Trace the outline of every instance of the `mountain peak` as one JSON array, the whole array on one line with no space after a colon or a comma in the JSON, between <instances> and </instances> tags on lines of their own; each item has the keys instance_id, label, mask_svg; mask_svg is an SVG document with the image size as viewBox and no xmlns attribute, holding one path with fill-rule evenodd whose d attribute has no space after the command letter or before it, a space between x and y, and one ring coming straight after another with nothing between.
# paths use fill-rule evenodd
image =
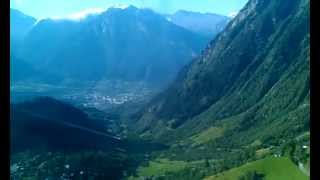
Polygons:
<instances>
[{"instance_id":1,"label":"mountain peak","mask_svg":"<svg viewBox=\"0 0 320 180\"><path fill-rule=\"evenodd\" d=\"M137 10L139 9L137 7L133 5L130 5L126 7L126 9Z\"/></svg>"},{"instance_id":2,"label":"mountain peak","mask_svg":"<svg viewBox=\"0 0 320 180\"><path fill-rule=\"evenodd\" d=\"M167 15L167 20L179 26L183 27L196 33L199 33L205 36L212 38L221 31L222 31L229 21L230 19L229 17L222 15L215 14L211 13L205 13L195 12L184 10L180 10L175 13L171 15Z\"/></svg>"},{"instance_id":3,"label":"mountain peak","mask_svg":"<svg viewBox=\"0 0 320 180\"><path fill-rule=\"evenodd\" d=\"M111 9L115 9L126 10L135 10L133 11L139 10L139 8L133 5L123 4L117 4L113 5L109 7L105 10L105 12Z\"/></svg>"},{"instance_id":4,"label":"mountain peak","mask_svg":"<svg viewBox=\"0 0 320 180\"><path fill-rule=\"evenodd\" d=\"M229 16L225 16L220 14L205 12L206 13L201 12L191 11L181 9L181 10L176 11L173 15L186 15L184 16L189 15L195 16L198 15L204 16L202 15L213 16L218 16L227 17Z\"/></svg>"},{"instance_id":5,"label":"mountain peak","mask_svg":"<svg viewBox=\"0 0 320 180\"><path fill-rule=\"evenodd\" d=\"M124 4L115 4L107 8L107 12L109 9L122 9L122 10L130 8L137 8L132 5Z\"/></svg>"},{"instance_id":6,"label":"mountain peak","mask_svg":"<svg viewBox=\"0 0 320 180\"><path fill-rule=\"evenodd\" d=\"M12 8L10 8L10 15L12 19L14 15L15 17L13 18L20 17L18 18L28 19L30 21L36 21L36 20L35 18L25 14L22 12L16 9Z\"/></svg>"}]
</instances>

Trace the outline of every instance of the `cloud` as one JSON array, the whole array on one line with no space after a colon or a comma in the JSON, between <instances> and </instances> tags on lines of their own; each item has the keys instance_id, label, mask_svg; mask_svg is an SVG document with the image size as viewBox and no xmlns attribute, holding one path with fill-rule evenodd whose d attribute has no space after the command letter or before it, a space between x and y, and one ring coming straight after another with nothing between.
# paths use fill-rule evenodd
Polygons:
<instances>
[{"instance_id":1,"label":"cloud","mask_svg":"<svg viewBox=\"0 0 320 180\"><path fill-rule=\"evenodd\" d=\"M99 7L85 9L75 13L69 14L65 16L58 16L50 17L51 19L55 19L57 20L62 19L77 20L75 21L80 20L85 18L89 15L101 14L103 12L110 8L117 8L124 9L128 7L128 5L122 4L117 4L110 6L107 8L97 8Z\"/></svg>"},{"instance_id":2,"label":"cloud","mask_svg":"<svg viewBox=\"0 0 320 180\"><path fill-rule=\"evenodd\" d=\"M69 14L65 16L57 16L49 17L50 19L59 20L63 19L76 20L80 20L85 18L89 15L99 14L105 11L107 9L99 8L90 8L82 10L81 11Z\"/></svg>"},{"instance_id":3,"label":"cloud","mask_svg":"<svg viewBox=\"0 0 320 180\"><path fill-rule=\"evenodd\" d=\"M104 10L105 12L105 9L99 8L91 8L83 10L82 11L71 14L66 17L69 19L82 19L91 14L99 14L103 12Z\"/></svg>"},{"instance_id":4,"label":"cloud","mask_svg":"<svg viewBox=\"0 0 320 180\"><path fill-rule=\"evenodd\" d=\"M233 17L237 17L235 16L240 12L238 11L232 11L234 12L230 12L228 15L228 17L235 18Z\"/></svg>"},{"instance_id":5,"label":"cloud","mask_svg":"<svg viewBox=\"0 0 320 180\"><path fill-rule=\"evenodd\" d=\"M23 1L24 0L14 0L14 4L17 6L18 6L22 5Z\"/></svg>"}]
</instances>

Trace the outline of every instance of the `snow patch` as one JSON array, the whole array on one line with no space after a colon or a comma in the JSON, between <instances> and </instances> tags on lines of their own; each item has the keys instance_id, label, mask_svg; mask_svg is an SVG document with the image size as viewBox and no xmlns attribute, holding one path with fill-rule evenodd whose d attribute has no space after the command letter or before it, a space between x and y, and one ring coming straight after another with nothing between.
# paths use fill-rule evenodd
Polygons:
<instances>
[{"instance_id":1,"label":"snow patch","mask_svg":"<svg viewBox=\"0 0 320 180\"><path fill-rule=\"evenodd\" d=\"M228 17L232 18L236 17L239 12L240 11L232 11L234 12L230 12L228 15Z\"/></svg>"}]
</instances>

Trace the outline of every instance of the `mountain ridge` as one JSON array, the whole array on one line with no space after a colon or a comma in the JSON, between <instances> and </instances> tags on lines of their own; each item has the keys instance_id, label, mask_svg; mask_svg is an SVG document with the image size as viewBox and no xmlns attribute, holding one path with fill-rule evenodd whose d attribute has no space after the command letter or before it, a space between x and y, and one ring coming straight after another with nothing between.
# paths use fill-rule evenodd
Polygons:
<instances>
[{"instance_id":1,"label":"mountain ridge","mask_svg":"<svg viewBox=\"0 0 320 180\"><path fill-rule=\"evenodd\" d=\"M179 10L173 14L167 15L165 15L168 21L172 22L177 25L187 29L196 33L198 33L211 39L215 37L217 34L223 30L230 20L230 18L226 16L213 13L203 13L184 10Z\"/></svg>"},{"instance_id":2,"label":"mountain ridge","mask_svg":"<svg viewBox=\"0 0 320 180\"><path fill-rule=\"evenodd\" d=\"M21 57L40 69L46 69L50 66L50 70L54 74L62 75L67 78L86 80L105 78L112 78L153 81L168 81L173 77L178 69L191 59L198 54L200 50L205 43L205 38L166 21L161 15L157 14L150 10L141 10L133 7L124 9L111 8L97 16L89 16L85 19L79 22L67 20L55 20L47 19L39 21L28 35L22 45L23 49L16 56ZM182 49L179 51L173 51L173 49ZM34 49L37 49L37 53L34 53ZM72 55L69 49L73 49ZM129 62L134 60L134 64ZM76 64L77 70L74 69Z\"/></svg>"},{"instance_id":3,"label":"mountain ridge","mask_svg":"<svg viewBox=\"0 0 320 180\"><path fill-rule=\"evenodd\" d=\"M248 143L256 138L263 140L269 136L278 136L282 134L289 136L300 133L308 129L309 74L309 14L308 7L309 1L299 0L290 3L282 2L272 2L251 0L236 18L232 20L223 32L209 44L201 57L191 63L188 68L181 72L178 80L163 93L154 99L138 116L134 129L143 136L171 144L175 143L180 140L186 141L187 138L203 131L210 127L223 127L224 123L232 125L216 143L219 145L227 139L233 144L243 144ZM273 133L268 133L267 128L281 122L284 124L274 129ZM250 137L245 141L238 141L239 138ZM288 128L289 124L295 124L296 128ZM290 94L285 92L283 88L290 89ZM294 116L300 117L296 121ZM260 132L256 131L260 128Z\"/></svg>"},{"instance_id":4,"label":"mountain ridge","mask_svg":"<svg viewBox=\"0 0 320 180\"><path fill-rule=\"evenodd\" d=\"M36 19L35 18L25 14L18 10L10 8L10 54L12 53L16 53L14 49L18 49L20 46L23 40L27 34L32 28L36 21Z\"/></svg>"}]
</instances>

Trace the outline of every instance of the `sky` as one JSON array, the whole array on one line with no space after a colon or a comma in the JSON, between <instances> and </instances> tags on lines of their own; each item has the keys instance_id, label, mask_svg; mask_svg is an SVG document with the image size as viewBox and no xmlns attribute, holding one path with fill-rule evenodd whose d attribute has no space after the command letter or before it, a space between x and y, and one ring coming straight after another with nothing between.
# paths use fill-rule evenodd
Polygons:
<instances>
[{"instance_id":1,"label":"sky","mask_svg":"<svg viewBox=\"0 0 320 180\"><path fill-rule=\"evenodd\" d=\"M179 10L185 10L204 13L209 12L228 16L236 13L244 7L248 0L10 0L10 7L21 11L26 14L34 17L38 19L49 18L54 18L73 17L77 18L89 13L97 13L105 10L110 7L114 6L119 7L117 6L133 5L139 8L150 8L157 12L162 13L173 13Z\"/></svg>"}]
</instances>

